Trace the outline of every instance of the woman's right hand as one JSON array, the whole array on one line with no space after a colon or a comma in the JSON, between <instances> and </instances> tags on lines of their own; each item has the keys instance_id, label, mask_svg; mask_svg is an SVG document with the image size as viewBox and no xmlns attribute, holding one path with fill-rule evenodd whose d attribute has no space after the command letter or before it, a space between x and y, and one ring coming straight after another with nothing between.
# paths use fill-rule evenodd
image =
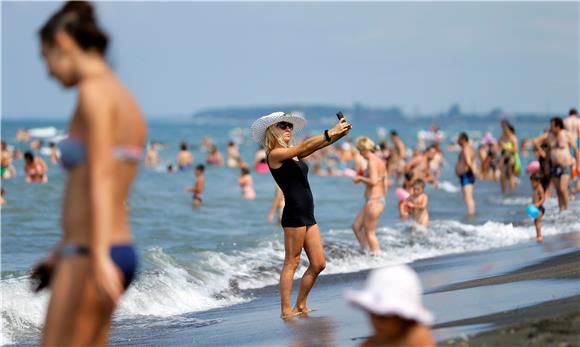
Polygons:
<instances>
[{"instance_id":1,"label":"woman's right hand","mask_svg":"<svg viewBox=\"0 0 580 347\"><path fill-rule=\"evenodd\" d=\"M268 222L269 224L273 224L274 220L274 213L272 212L268 214Z\"/></svg>"},{"instance_id":2,"label":"woman's right hand","mask_svg":"<svg viewBox=\"0 0 580 347\"><path fill-rule=\"evenodd\" d=\"M329 130L329 136L332 137L338 136L340 138L348 134L348 132L352 129L352 125L345 120L340 120L333 128Z\"/></svg>"},{"instance_id":3,"label":"woman's right hand","mask_svg":"<svg viewBox=\"0 0 580 347\"><path fill-rule=\"evenodd\" d=\"M57 257L54 252L51 255L43 259L39 262L34 265L32 269L30 274L30 278L32 281L32 289L34 292L38 292L45 288L50 286L50 282L58 261L58 255Z\"/></svg>"}]
</instances>

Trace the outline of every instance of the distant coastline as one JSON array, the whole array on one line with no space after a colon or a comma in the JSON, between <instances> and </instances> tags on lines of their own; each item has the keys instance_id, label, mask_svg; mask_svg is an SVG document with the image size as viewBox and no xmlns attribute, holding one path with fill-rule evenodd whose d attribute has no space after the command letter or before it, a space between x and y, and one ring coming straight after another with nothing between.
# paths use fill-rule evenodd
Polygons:
<instances>
[{"instance_id":1,"label":"distant coastline","mask_svg":"<svg viewBox=\"0 0 580 347\"><path fill-rule=\"evenodd\" d=\"M194 121L195 123L216 124L227 122L246 122L266 114L277 111L296 111L304 113L310 122L316 124L329 124L335 121L335 113L340 110L352 120L371 122L379 122L384 120L406 122L418 119L430 119L442 122L464 119L491 120L493 121L507 118L517 122L547 120L555 115L564 117L568 109L565 104L559 112L548 113L544 112L506 112L499 108L495 108L489 111L476 113L463 111L459 104L454 104L446 111L431 113L418 113L412 114L406 113L398 106L373 107L357 103L349 106L325 104L309 104L289 103L287 104L278 104L254 106L238 106L205 108L189 114L181 114L145 113L148 120L155 122ZM1 118L1 122L27 121L31 123L50 124L55 121L60 122L69 120L69 115L47 115L14 116L3 114Z\"/></svg>"},{"instance_id":2,"label":"distant coastline","mask_svg":"<svg viewBox=\"0 0 580 347\"><path fill-rule=\"evenodd\" d=\"M296 104L286 104L263 106L240 106L207 108L194 113L191 119L201 122L230 121L250 120L262 115L277 111L296 111L301 112L308 116L309 121L317 123L328 123L334 121L334 114L339 110L354 120L373 122L386 120L403 122L415 119L435 119L439 121L450 121L468 118L476 118L480 120L498 120L508 118L517 121L536 121L551 118L554 114L524 112L505 112L499 108L495 108L487 112L477 113L464 112L458 104L452 105L448 111L435 113L417 114L405 114L399 106L379 107L370 107L357 103L350 106L338 105ZM568 109L563 107L562 112Z\"/></svg>"}]
</instances>

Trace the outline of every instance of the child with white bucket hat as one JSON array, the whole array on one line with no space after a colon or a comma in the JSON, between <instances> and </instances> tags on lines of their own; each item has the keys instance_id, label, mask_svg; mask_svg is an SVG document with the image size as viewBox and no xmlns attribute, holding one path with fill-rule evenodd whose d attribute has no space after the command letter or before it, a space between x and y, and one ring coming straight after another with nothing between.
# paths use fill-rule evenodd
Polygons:
<instances>
[{"instance_id":1,"label":"child with white bucket hat","mask_svg":"<svg viewBox=\"0 0 580 347\"><path fill-rule=\"evenodd\" d=\"M397 265L371 271L363 290L350 290L345 293L346 299L352 304L368 312L375 333L361 345L366 347L375 346L430 347L435 345L429 326L433 321L433 316L427 309L423 307L421 298L422 288L417 274L408 265Z\"/></svg>"}]
</instances>

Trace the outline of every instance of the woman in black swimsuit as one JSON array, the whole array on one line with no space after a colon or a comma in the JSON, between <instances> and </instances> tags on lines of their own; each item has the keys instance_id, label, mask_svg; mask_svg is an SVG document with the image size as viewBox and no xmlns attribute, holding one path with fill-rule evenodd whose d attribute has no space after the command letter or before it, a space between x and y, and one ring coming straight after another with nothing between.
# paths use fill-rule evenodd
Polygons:
<instances>
[{"instance_id":1,"label":"woman in black swimsuit","mask_svg":"<svg viewBox=\"0 0 580 347\"><path fill-rule=\"evenodd\" d=\"M315 220L313 198L307 178L308 167L301 159L331 144L348 134L352 126L344 120L340 121L335 127L317 136L311 137L296 147L292 145L293 130L299 130L305 126L306 120L300 115L280 112L276 112L256 120L252 126L253 137L258 143L263 143L267 151L267 162L274 179L284 193L285 205L281 222L284 232L285 257L284 264L280 277L281 312L282 319L291 319L294 315L306 313L310 311L306 303L308 294L320 272L325 268L325 259L320 232ZM306 251L309 261L309 266L302 278L296 303L293 310L290 303L294 274L299 264L302 248Z\"/></svg>"}]
</instances>

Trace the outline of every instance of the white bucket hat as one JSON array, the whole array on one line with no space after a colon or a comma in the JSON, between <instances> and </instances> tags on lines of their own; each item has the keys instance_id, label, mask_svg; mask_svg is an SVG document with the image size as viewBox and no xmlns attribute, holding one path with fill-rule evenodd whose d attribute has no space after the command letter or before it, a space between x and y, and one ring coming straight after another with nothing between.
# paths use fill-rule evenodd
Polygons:
<instances>
[{"instance_id":1,"label":"white bucket hat","mask_svg":"<svg viewBox=\"0 0 580 347\"><path fill-rule=\"evenodd\" d=\"M306 126L306 120L301 114L294 112L287 113L281 112L275 112L268 115L262 117L258 119L252 124L251 129L253 139L258 143L263 144L265 136L266 129L270 126L277 123L281 122L285 122L292 123L294 127L294 131L298 131L302 129Z\"/></svg>"},{"instance_id":2,"label":"white bucket hat","mask_svg":"<svg viewBox=\"0 0 580 347\"><path fill-rule=\"evenodd\" d=\"M374 314L383 316L388 315L396 315L407 319L416 321L429 326L433 321L433 315L426 309L422 305L421 297L422 291L421 284L417 275L408 265L397 265L372 271L367 279L364 289L359 291L355 290L350 290L345 293L346 299L352 304Z\"/></svg>"}]
</instances>

